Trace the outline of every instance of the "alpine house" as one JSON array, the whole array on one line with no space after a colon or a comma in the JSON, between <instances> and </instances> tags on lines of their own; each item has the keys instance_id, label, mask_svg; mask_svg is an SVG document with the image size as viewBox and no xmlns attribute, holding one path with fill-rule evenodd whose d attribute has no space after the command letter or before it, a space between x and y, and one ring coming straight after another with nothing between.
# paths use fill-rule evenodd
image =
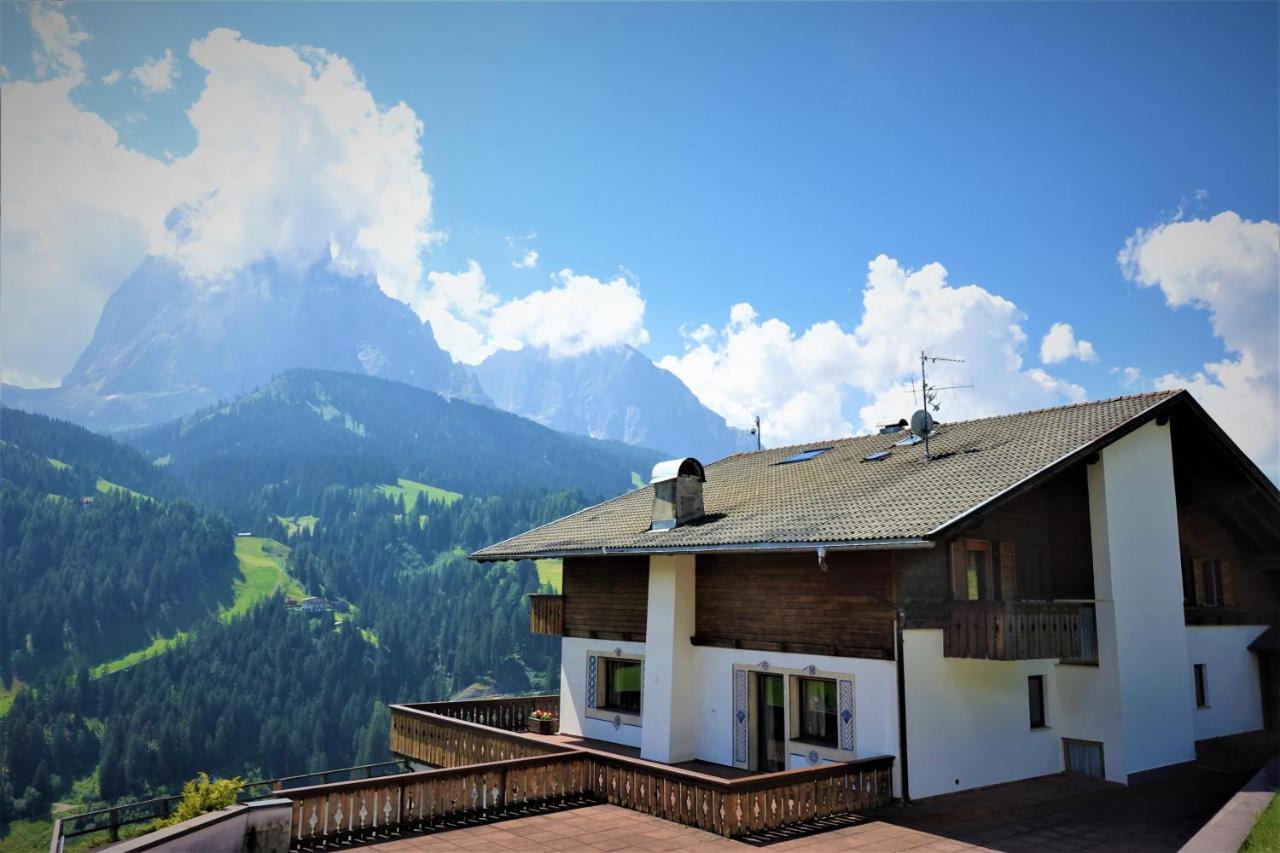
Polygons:
<instances>
[{"instance_id":1,"label":"alpine house","mask_svg":"<svg viewBox=\"0 0 1280 853\"><path fill-rule=\"evenodd\" d=\"M659 464L646 487L475 552L474 560L563 559L563 595L533 597L533 630L563 637L559 703L560 743L731 776L820 768L891 757L893 797L916 798L1070 770L1123 783L1142 772L1195 759L1195 741L1275 725L1263 712L1277 706L1277 663L1260 638L1276 620L1280 575L1280 492L1185 391L1166 391L932 427L927 456L921 437L900 431L735 455L705 467L693 458Z\"/></svg>"}]
</instances>

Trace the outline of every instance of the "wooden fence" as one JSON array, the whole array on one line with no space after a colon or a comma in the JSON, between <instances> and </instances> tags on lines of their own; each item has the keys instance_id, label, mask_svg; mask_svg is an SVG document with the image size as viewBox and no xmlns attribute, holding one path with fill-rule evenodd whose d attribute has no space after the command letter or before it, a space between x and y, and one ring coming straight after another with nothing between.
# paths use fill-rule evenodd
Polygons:
<instances>
[{"instance_id":1,"label":"wooden fence","mask_svg":"<svg viewBox=\"0 0 1280 853\"><path fill-rule=\"evenodd\" d=\"M1007 602L972 601L953 603L947 629L944 635L944 657L998 660L1023 660L1053 658L1079 661L1096 648L1092 620L1081 615L1092 616L1092 605L1071 603ZM1090 637L1083 636L1084 629L1090 631Z\"/></svg>"}]
</instances>

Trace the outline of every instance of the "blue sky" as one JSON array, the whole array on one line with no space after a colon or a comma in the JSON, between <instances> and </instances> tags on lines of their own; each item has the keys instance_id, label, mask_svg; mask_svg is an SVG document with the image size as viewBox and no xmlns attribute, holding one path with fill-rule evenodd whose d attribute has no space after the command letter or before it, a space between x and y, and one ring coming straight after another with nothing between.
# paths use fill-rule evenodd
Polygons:
<instances>
[{"instance_id":1,"label":"blue sky","mask_svg":"<svg viewBox=\"0 0 1280 853\"><path fill-rule=\"evenodd\" d=\"M909 271L940 262L949 286L973 284L1018 306L1025 368L1040 365L1039 342L1053 323L1068 323L1098 356L1052 363L1052 376L1102 398L1173 373L1188 377L1235 351L1210 321L1214 303L1200 295L1176 311L1166 304L1171 288L1155 271L1145 287L1116 258L1134 232L1233 213L1246 223L1280 220L1280 3L628 4L69 4L63 8L89 39L77 45L86 69L70 100L116 127L122 145L159 159L189 155L199 142L185 111L201 96L205 71L187 55L190 42L224 26L261 45L316 46L347 59L380 107L403 101L422 122L421 164L431 181L431 228L448 236L423 251L424 271L460 272L476 261L493 296L507 301L556 284L547 276L563 268L607 282L623 270L644 299L642 350L657 361L696 344L681 335L707 323L726 347L730 306L749 302L759 320L780 319L795 335L830 320L849 333L861 320L869 262L883 253ZM39 79L27 5L0 5L0 58L11 80ZM170 90L144 96L127 81L107 86L99 78L165 53L172 50L178 74ZM850 390L841 408L848 423L877 393L864 384ZM511 265L528 248L540 258L530 270ZM963 375L979 383L1001 383L1000 376Z\"/></svg>"}]
</instances>

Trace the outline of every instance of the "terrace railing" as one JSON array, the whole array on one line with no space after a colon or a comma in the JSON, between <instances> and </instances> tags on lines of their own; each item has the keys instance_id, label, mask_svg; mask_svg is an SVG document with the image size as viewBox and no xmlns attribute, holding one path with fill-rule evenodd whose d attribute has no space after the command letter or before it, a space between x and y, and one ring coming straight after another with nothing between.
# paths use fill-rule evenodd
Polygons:
<instances>
[{"instance_id":1,"label":"terrace railing","mask_svg":"<svg viewBox=\"0 0 1280 853\"><path fill-rule=\"evenodd\" d=\"M53 823L50 847L50 853L61 853L66 839L94 833L105 833L110 842L118 841L121 827L169 817L182 799L181 794L111 806L57 818ZM259 797L277 795L280 791L315 782L328 783L336 778L343 778L360 780L405 770L407 765L403 759L313 773L245 782L236 798L241 802Z\"/></svg>"},{"instance_id":2,"label":"terrace railing","mask_svg":"<svg viewBox=\"0 0 1280 853\"><path fill-rule=\"evenodd\" d=\"M569 755L585 761L588 772L585 784L571 771L558 788L543 783L544 798L571 795L622 806L730 838L800 824L837 814L861 811L887 804L892 794L892 755L728 780L680 768L584 747L558 744L531 735L497 729L430 711L435 705L392 705L392 751L416 762L479 773L494 765L517 762L521 768L560 767ZM536 796L525 782L526 797ZM533 697L541 704L554 697Z\"/></svg>"}]
</instances>

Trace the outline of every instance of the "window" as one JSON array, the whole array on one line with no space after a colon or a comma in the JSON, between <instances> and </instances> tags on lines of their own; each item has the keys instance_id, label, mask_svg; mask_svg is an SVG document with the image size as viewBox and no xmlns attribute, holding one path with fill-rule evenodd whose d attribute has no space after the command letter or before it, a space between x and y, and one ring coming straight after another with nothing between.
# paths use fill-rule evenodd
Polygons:
<instances>
[{"instance_id":1,"label":"window","mask_svg":"<svg viewBox=\"0 0 1280 853\"><path fill-rule=\"evenodd\" d=\"M1203 579L1203 601L1206 606L1220 606L1222 602L1222 581L1220 561L1216 560L1203 560L1201 563Z\"/></svg>"},{"instance_id":2,"label":"window","mask_svg":"<svg viewBox=\"0 0 1280 853\"><path fill-rule=\"evenodd\" d=\"M987 578L989 553L985 546L986 543L981 543L984 547L980 550L971 546L978 543L970 543L970 547L966 548L966 584L968 600L982 600L988 598Z\"/></svg>"},{"instance_id":3,"label":"window","mask_svg":"<svg viewBox=\"0 0 1280 853\"><path fill-rule=\"evenodd\" d=\"M808 678L799 678L798 682L799 690L799 739L817 744L835 747L838 741L837 716L837 689L835 680Z\"/></svg>"},{"instance_id":4,"label":"window","mask_svg":"<svg viewBox=\"0 0 1280 853\"><path fill-rule=\"evenodd\" d=\"M1105 770L1103 744L1099 742L1063 739L1065 770L1070 773L1075 773L1098 778L1105 778Z\"/></svg>"},{"instance_id":5,"label":"window","mask_svg":"<svg viewBox=\"0 0 1280 853\"><path fill-rule=\"evenodd\" d=\"M1031 729L1046 728L1044 680L1042 675L1028 676L1028 688L1030 723Z\"/></svg>"},{"instance_id":6,"label":"window","mask_svg":"<svg viewBox=\"0 0 1280 853\"><path fill-rule=\"evenodd\" d=\"M602 706L603 710L639 715L641 708L642 665L639 661L605 658L600 661L604 666L604 694Z\"/></svg>"},{"instance_id":7,"label":"window","mask_svg":"<svg viewBox=\"0 0 1280 853\"><path fill-rule=\"evenodd\" d=\"M1207 696L1206 673L1206 668L1205 664L1194 664L1194 671L1195 689L1196 707L1201 708L1208 707Z\"/></svg>"},{"instance_id":8,"label":"window","mask_svg":"<svg viewBox=\"0 0 1280 853\"><path fill-rule=\"evenodd\" d=\"M785 458L776 464L790 464L808 460L816 457L831 450L831 447L821 447L797 452Z\"/></svg>"}]
</instances>

